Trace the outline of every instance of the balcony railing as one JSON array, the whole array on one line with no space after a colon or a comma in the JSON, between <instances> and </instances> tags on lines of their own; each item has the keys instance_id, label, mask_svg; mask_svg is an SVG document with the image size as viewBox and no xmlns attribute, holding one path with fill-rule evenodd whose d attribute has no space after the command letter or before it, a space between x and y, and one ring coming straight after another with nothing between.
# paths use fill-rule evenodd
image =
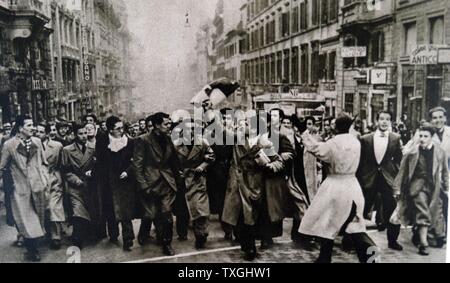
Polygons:
<instances>
[{"instance_id":1,"label":"balcony railing","mask_svg":"<svg viewBox=\"0 0 450 283\"><path fill-rule=\"evenodd\" d=\"M380 0L376 0L372 2L368 2L367 0L345 0L342 8L344 24L356 22L363 22L372 20L388 16L394 14L393 7L393 0L387 0L380 2Z\"/></svg>"}]
</instances>

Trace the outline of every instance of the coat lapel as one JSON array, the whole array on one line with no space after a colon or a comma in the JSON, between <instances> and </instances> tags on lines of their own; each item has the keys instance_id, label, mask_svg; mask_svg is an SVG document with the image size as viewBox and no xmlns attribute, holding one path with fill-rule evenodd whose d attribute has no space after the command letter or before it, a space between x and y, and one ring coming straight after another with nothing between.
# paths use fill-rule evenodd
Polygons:
<instances>
[{"instance_id":1,"label":"coat lapel","mask_svg":"<svg viewBox=\"0 0 450 283\"><path fill-rule=\"evenodd\" d=\"M383 159L381 163L382 164L387 160L385 159L392 155L390 154L393 148L394 144L393 145L394 135L391 133L389 133L388 138L388 147L387 145L386 151L383 157Z\"/></svg>"},{"instance_id":2,"label":"coat lapel","mask_svg":"<svg viewBox=\"0 0 450 283\"><path fill-rule=\"evenodd\" d=\"M26 148L20 140L19 141L16 151L17 150L18 153L26 158L28 158L28 154Z\"/></svg>"},{"instance_id":3,"label":"coat lapel","mask_svg":"<svg viewBox=\"0 0 450 283\"><path fill-rule=\"evenodd\" d=\"M419 153L418 149L415 149L414 152L410 153L412 154L411 161L409 164L409 181L411 181L417 165L418 163L419 157Z\"/></svg>"},{"instance_id":4,"label":"coat lapel","mask_svg":"<svg viewBox=\"0 0 450 283\"><path fill-rule=\"evenodd\" d=\"M432 176L434 176L436 175L439 164L439 155L438 155L439 153L436 146L434 145L433 144L434 149L433 147L433 169Z\"/></svg>"},{"instance_id":5,"label":"coat lapel","mask_svg":"<svg viewBox=\"0 0 450 283\"><path fill-rule=\"evenodd\" d=\"M73 146L72 151L72 157L73 157L76 164L79 168L81 168L83 164L82 163L83 155L81 151L76 144L75 142L72 146Z\"/></svg>"},{"instance_id":6,"label":"coat lapel","mask_svg":"<svg viewBox=\"0 0 450 283\"><path fill-rule=\"evenodd\" d=\"M86 146L85 152L84 153L81 159L80 167L83 167L91 158L93 154L94 149L90 147Z\"/></svg>"},{"instance_id":7,"label":"coat lapel","mask_svg":"<svg viewBox=\"0 0 450 283\"><path fill-rule=\"evenodd\" d=\"M29 159L32 159L37 152L38 150L38 146L33 142L31 142L30 149Z\"/></svg>"},{"instance_id":8,"label":"coat lapel","mask_svg":"<svg viewBox=\"0 0 450 283\"><path fill-rule=\"evenodd\" d=\"M163 158L163 154L162 149L157 138L155 133L153 131L150 135L150 144L152 148L158 156L159 157L162 159Z\"/></svg>"}]
</instances>

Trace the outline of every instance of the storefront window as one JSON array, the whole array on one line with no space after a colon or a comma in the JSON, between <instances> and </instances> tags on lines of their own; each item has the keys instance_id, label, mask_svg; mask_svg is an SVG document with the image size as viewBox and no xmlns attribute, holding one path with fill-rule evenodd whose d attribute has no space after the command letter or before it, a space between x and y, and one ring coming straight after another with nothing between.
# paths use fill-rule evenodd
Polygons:
<instances>
[{"instance_id":1,"label":"storefront window","mask_svg":"<svg viewBox=\"0 0 450 283\"><path fill-rule=\"evenodd\" d=\"M354 107L354 94L352 93L346 93L345 96L345 104L344 106L345 112L351 115L353 115Z\"/></svg>"}]
</instances>

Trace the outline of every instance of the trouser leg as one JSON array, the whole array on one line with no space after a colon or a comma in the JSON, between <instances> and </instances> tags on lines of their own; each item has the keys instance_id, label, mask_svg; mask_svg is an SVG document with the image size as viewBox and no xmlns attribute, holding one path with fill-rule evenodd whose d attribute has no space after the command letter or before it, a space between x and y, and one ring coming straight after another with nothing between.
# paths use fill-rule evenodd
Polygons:
<instances>
[{"instance_id":1,"label":"trouser leg","mask_svg":"<svg viewBox=\"0 0 450 283\"><path fill-rule=\"evenodd\" d=\"M207 217L201 217L193 221L194 230L194 234L196 238L197 239L202 238L206 238L208 235L208 227L209 221Z\"/></svg>"},{"instance_id":2,"label":"trouser leg","mask_svg":"<svg viewBox=\"0 0 450 283\"><path fill-rule=\"evenodd\" d=\"M52 222L50 223L51 235L51 240L61 240L62 228L62 223L60 222Z\"/></svg>"},{"instance_id":3,"label":"trouser leg","mask_svg":"<svg viewBox=\"0 0 450 283\"><path fill-rule=\"evenodd\" d=\"M134 230L133 229L133 225L131 220L121 221L122 232L122 236L123 242L133 241L135 238Z\"/></svg>"},{"instance_id":4,"label":"trouser leg","mask_svg":"<svg viewBox=\"0 0 450 283\"><path fill-rule=\"evenodd\" d=\"M394 197L391 189L390 191L389 186L386 182L383 177L379 177L380 179L379 184L381 191L383 214L387 229L387 238L389 244L396 244L400 233L401 225L395 225L389 222L391 217L397 206L397 202Z\"/></svg>"},{"instance_id":5,"label":"trouser leg","mask_svg":"<svg viewBox=\"0 0 450 283\"><path fill-rule=\"evenodd\" d=\"M319 263L331 263L332 259L332 255L334 243L334 240L326 239L321 239L321 241L320 252L319 257L316 262Z\"/></svg>"},{"instance_id":6,"label":"trouser leg","mask_svg":"<svg viewBox=\"0 0 450 283\"><path fill-rule=\"evenodd\" d=\"M178 213L180 214L176 216L176 227L177 233L180 238L185 238L188 236L189 218L189 214L186 212L181 212L183 213Z\"/></svg>"},{"instance_id":7,"label":"trouser leg","mask_svg":"<svg viewBox=\"0 0 450 283\"><path fill-rule=\"evenodd\" d=\"M112 239L116 239L118 238L120 233L119 232L119 224L116 220L112 218L108 218L107 221L108 234L111 240Z\"/></svg>"},{"instance_id":8,"label":"trouser leg","mask_svg":"<svg viewBox=\"0 0 450 283\"><path fill-rule=\"evenodd\" d=\"M354 234L351 234L351 237L356 249L356 250L360 263L375 263L377 258L377 254L373 254L378 252L376 245L370 237L365 233L358 233Z\"/></svg>"},{"instance_id":9,"label":"trouser leg","mask_svg":"<svg viewBox=\"0 0 450 283\"><path fill-rule=\"evenodd\" d=\"M140 237L144 238L144 237L148 238L149 236L152 224L152 220L150 219L141 219L141 221L140 228L138 233L138 237Z\"/></svg>"},{"instance_id":10,"label":"trouser leg","mask_svg":"<svg viewBox=\"0 0 450 283\"><path fill-rule=\"evenodd\" d=\"M86 240L87 235L86 234L87 231L89 226L89 222L86 220L81 218L75 217L77 218L73 218L72 222L73 226L72 240L75 245L82 245Z\"/></svg>"},{"instance_id":11,"label":"trouser leg","mask_svg":"<svg viewBox=\"0 0 450 283\"><path fill-rule=\"evenodd\" d=\"M32 254L36 254L38 253L37 240L38 239L33 239L25 238L24 241L24 245L28 253Z\"/></svg>"}]
</instances>

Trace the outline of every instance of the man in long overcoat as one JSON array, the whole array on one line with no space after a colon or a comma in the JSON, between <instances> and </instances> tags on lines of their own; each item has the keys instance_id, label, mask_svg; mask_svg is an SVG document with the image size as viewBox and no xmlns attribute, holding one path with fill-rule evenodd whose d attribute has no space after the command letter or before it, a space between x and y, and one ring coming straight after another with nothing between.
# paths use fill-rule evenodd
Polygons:
<instances>
[{"instance_id":1,"label":"man in long overcoat","mask_svg":"<svg viewBox=\"0 0 450 283\"><path fill-rule=\"evenodd\" d=\"M62 170L64 178L66 182L69 204L68 208L71 222L73 226L72 241L74 246L81 248L85 242L92 233L88 235L89 232L97 232L96 229L100 223L100 217L98 213L99 206L97 190L94 185L93 176L93 171L95 167L95 158L94 153L95 149L90 147L86 146L87 138L87 131L84 125L74 125L75 141L70 145L63 148L62 157Z\"/></svg>"},{"instance_id":2,"label":"man in long overcoat","mask_svg":"<svg viewBox=\"0 0 450 283\"><path fill-rule=\"evenodd\" d=\"M66 216L63 201L63 182L61 174L61 158L63 146L62 144L49 138L50 129L50 125L40 124L37 127L37 137L41 139L44 152L44 157L47 164L48 175L49 177L47 189L47 194L48 207L47 207L49 219L48 228L51 240L50 247L55 250L59 250L61 246L61 240L62 225L66 220Z\"/></svg>"},{"instance_id":3,"label":"man in long overcoat","mask_svg":"<svg viewBox=\"0 0 450 283\"><path fill-rule=\"evenodd\" d=\"M17 118L14 131L16 135L5 143L2 151L0 165L0 177L3 177L3 173L9 170L14 185L10 197L12 215L18 231L25 239L24 243L28 252L27 257L32 261L40 261L40 256L37 247L37 239L44 236L44 222L46 205L45 192L48 176L46 176L42 145L39 139L32 137L33 121L30 116L22 115Z\"/></svg>"},{"instance_id":4,"label":"man in long overcoat","mask_svg":"<svg viewBox=\"0 0 450 283\"><path fill-rule=\"evenodd\" d=\"M154 127L153 131L145 135L140 137L136 140L133 158L133 165L138 185L138 194L144 211L143 220L141 224L140 235L148 235L150 231L151 220L154 220L160 235L163 248L163 253L167 255L174 255L175 253L171 245L173 234L173 218L172 211L175 200L177 189L177 175L180 167L174 146L169 136L171 123L169 115L162 113L157 113L151 116L151 121Z\"/></svg>"},{"instance_id":5,"label":"man in long overcoat","mask_svg":"<svg viewBox=\"0 0 450 283\"><path fill-rule=\"evenodd\" d=\"M208 143L202 137L194 136L194 125L192 121L186 120L183 124L183 137L175 141L175 146L181 165L186 189L185 198L189 213L189 217L193 222L194 232L196 239L196 249L204 248L208 235L208 220L210 213L209 200L206 185L206 173L209 167L215 161L215 155ZM187 233L187 226L188 222L186 220L184 229Z\"/></svg>"},{"instance_id":6,"label":"man in long overcoat","mask_svg":"<svg viewBox=\"0 0 450 283\"><path fill-rule=\"evenodd\" d=\"M134 141L125 135L123 123L117 116L110 116L106 122L108 130L108 134L100 136L97 140L96 149L96 157L97 161L96 168L96 173L99 189L101 193L103 207L103 214L106 218L109 236L112 242L116 242L119 235L119 230L118 223L120 223L122 228L123 248L126 251L130 251L135 237L133 229L132 221L137 215L136 211L137 205L135 181L132 162L134 147Z\"/></svg>"}]
</instances>

